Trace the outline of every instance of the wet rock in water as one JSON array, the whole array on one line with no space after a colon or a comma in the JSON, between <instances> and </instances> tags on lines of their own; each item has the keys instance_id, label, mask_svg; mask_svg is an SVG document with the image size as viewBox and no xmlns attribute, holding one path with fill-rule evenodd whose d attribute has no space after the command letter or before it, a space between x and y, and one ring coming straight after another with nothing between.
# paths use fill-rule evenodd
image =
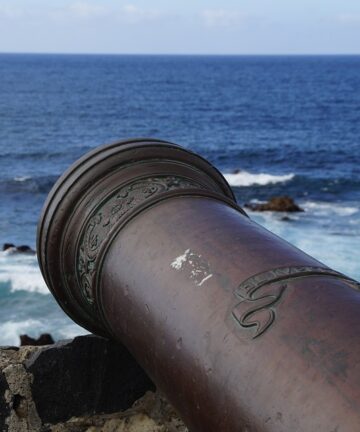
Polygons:
<instances>
[{"instance_id":1,"label":"wet rock in water","mask_svg":"<svg viewBox=\"0 0 360 432\"><path fill-rule=\"evenodd\" d=\"M35 346L41 346L54 344L54 340L50 334L49 333L45 333L40 335L37 339L31 337L25 334L26 335L20 335L20 346L30 346L28 345Z\"/></svg>"},{"instance_id":2,"label":"wet rock in water","mask_svg":"<svg viewBox=\"0 0 360 432\"><path fill-rule=\"evenodd\" d=\"M14 254L20 254L35 255L36 253L30 246L26 245L15 246L14 244L10 243L4 243L3 246L2 251L6 251L7 253Z\"/></svg>"},{"instance_id":3,"label":"wet rock in water","mask_svg":"<svg viewBox=\"0 0 360 432\"><path fill-rule=\"evenodd\" d=\"M16 248L14 244L10 243L4 243L3 246L2 250L4 251L14 248Z\"/></svg>"},{"instance_id":4,"label":"wet rock in water","mask_svg":"<svg viewBox=\"0 0 360 432\"><path fill-rule=\"evenodd\" d=\"M288 216L284 216L279 220L289 222L291 222L295 220L293 219Z\"/></svg>"},{"instance_id":5,"label":"wet rock in water","mask_svg":"<svg viewBox=\"0 0 360 432\"><path fill-rule=\"evenodd\" d=\"M288 212L300 212L305 211L295 203L293 199L288 196L277 196L272 198L266 203L255 203L257 204L248 203L243 206L253 211L265 211Z\"/></svg>"},{"instance_id":6,"label":"wet rock in water","mask_svg":"<svg viewBox=\"0 0 360 432\"><path fill-rule=\"evenodd\" d=\"M33 254L32 255L36 253L34 250L27 245L21 245L16 247L16 251L20 253L31 254Z\"/></svg>"}]
</instances>

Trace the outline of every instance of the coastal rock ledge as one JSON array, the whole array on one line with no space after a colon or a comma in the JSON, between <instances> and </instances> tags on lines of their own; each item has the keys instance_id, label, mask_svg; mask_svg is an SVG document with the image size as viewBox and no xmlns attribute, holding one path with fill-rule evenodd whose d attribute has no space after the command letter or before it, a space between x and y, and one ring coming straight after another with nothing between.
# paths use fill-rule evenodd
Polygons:
<instances>
[{"instance_id":1,"label":"coastal rock ledge","mask_svg":"<svg viewBox=\"0 0 360 432\"><path fill-rule=\"evenodd\" d=\"M262 211L285 212L303 212L304 210L296 204L292 198L287 196L277 196L270 198L268 202L262 203L247 203L243 206L253 211L258 211L262 212Z\"/></svg>"},{"instance_id":2,"label":"coastal rock ledge","mask_svg":"<svg viewBox=\"0 0 360 432\"><path fill-rule=\"evenodd\" d=\"M126 349L121 345L95 335L87 335L45 346L0 347L0 431L9 432L189 432L169 403L155 388L152 382Z\"/></svg>"}]
</instances>

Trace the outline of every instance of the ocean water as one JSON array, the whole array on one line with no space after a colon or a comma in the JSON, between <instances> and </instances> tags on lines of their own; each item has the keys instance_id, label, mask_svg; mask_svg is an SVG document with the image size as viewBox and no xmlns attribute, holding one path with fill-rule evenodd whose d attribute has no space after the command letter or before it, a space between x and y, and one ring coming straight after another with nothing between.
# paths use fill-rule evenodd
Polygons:
<instances>
[{"instance_id":1,"label":"ocean water","mask_svg":"<svg viewBox=\"0 0 360 432\"><path fill-rule=\"evenodd\" d=\"M360 56L267 57L247 56L102 56L70 55L17 55L1 54L0 62L0 243L10 242L35 247L36 224L45 198L56 179L73 161L97 145L127 137L148 136L170 140L198 152L218 167L233 187L240 205L253 200L263 201L274 195L290 194L306 211L291 216L289 221L280 220L283 215L271 213L249 213L255 220L330 266L360 280ZM25 333L36 336L43 332L51 332L56 339L73 336L85 332L67 318L50 295L40 275L35 257L10 255L0 251L0 344L18 344L18 334Z\"/></svg>"}]
</instances>

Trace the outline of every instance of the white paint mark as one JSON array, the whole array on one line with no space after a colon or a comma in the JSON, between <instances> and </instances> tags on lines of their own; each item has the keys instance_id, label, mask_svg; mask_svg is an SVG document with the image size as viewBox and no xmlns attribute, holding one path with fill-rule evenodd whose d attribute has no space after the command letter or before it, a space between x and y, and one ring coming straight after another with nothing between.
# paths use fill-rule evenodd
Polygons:
<instances>
[{"instance_id":1,"label":"white paint mark","mask_svg":"<svg viewBox=\"0 0 360 432\"><path fill-rule=\"evenodd\" d=\"M208 262L202 258L202 255L196 253L190 250L192 249L187 249L183 254L179 256L170 264L172 268L178 271L184 271L189 274L190 279L198 286L201 286L214 275L210 271L210 266Z\"/></svg>"},{"instance_id":2,"label":"white paint mark","mask_svg":"<svg viewBox=\"0 0 360 432\"><path fill-rule=\"evenodd\" d=\"M189 252L190 254L190 249L187 249L184 253L176 258L175 259L171 264L171 267L177 270L180 270L185 262L186 262Z\"/></svg>"},{"instance_id":3,"label":"white paint mark","mask_svg":"<svg viewBox=\"0 0 360 432\"><path fill-rule=\"evenodd\" d=\"M202 281L196 284L199 286L201 286L206 280L210 279L213 275L214 274L210 274L206 276L206 277L201 280Z\"/></svg>"}]
</instances>

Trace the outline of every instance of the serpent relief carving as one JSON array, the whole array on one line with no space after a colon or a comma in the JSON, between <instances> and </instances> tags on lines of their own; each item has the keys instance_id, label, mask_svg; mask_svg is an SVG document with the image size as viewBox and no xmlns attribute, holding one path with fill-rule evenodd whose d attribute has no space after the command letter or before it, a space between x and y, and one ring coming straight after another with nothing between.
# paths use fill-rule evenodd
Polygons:
<instances>
[{"instance_id":1,"label":"serpent relief carving","mask_svg":"<svg viewBox=\"0 0 360 432\"><path fill-rule=\"evenodd\" d=\"M92 284L100 247L106 239L114 225L133 209L149 199L166 192L177 189L202 188L199 184L181 177L171 176L158 176L132 182L123 186L116 190L96 207L90 219L85 226L82 231L77 252L77 276L83 294L90 304L93 302L92 291Z\"/></svg>"},{"instance_id":2,"label":"serpent relief carving","mask_svg":"<svg viewBox=\"0 0 360 432\"><path fill-rule=\"evenodd\" d=\"M232 310L232 315L242 330L246 331L248 336L253 339L257 338L265 332L274 323L276 316L276 309L287 287L287 281L300 277L324 275L331 276L345 280L353 289L360 289L359 284L354 280L342 274L327 268L306 266L295 266L275 269L253 276L241 283L234 293L236 297L239 301Z\"/></svg>"}]
</instances>

